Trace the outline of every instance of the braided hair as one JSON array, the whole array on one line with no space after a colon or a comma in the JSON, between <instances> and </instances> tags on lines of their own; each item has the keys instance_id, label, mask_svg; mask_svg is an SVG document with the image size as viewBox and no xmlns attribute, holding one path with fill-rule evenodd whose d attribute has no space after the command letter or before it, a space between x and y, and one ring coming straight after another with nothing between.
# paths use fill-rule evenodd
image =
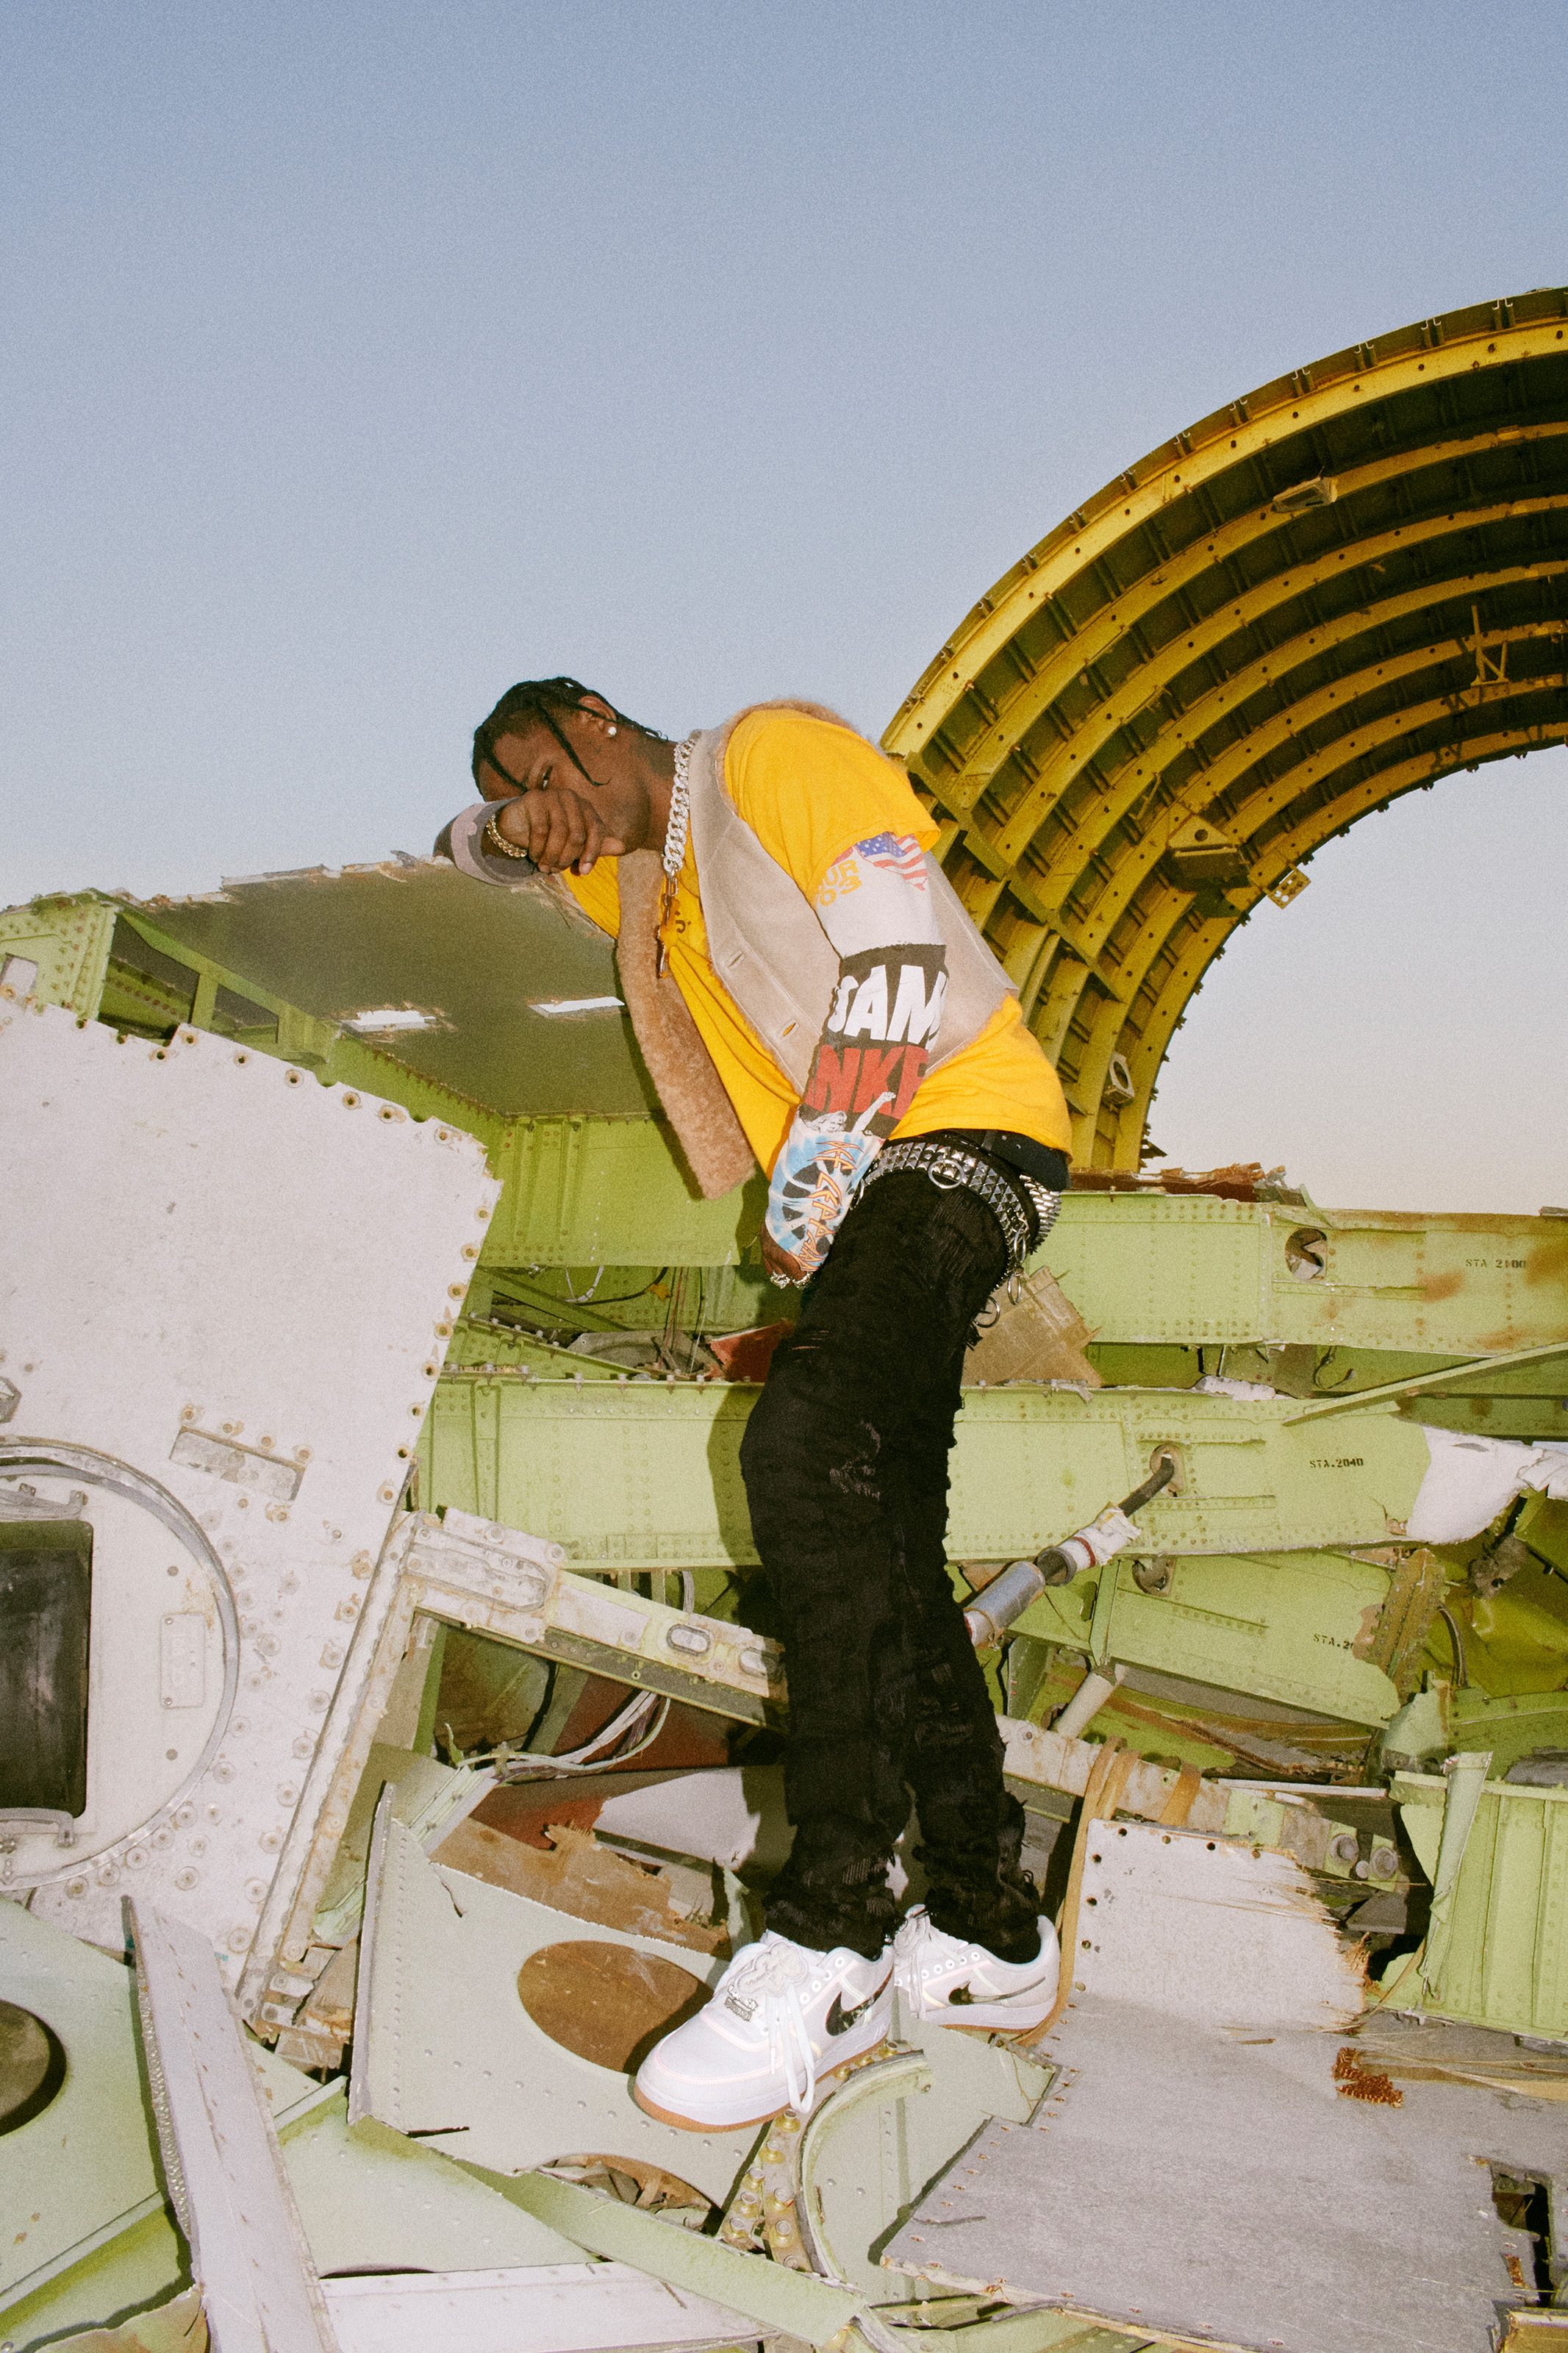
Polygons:
<instances>
[{"instance_id":1,"label":"braided hair","mask_svg":"<svg viewBox=\"0 0 1568 2353\"><path fill-rule=\"evenodd\" d=\"M545 726L574 766L591 783L595 783L558 723L558 712L584 709L590 691L574 678L560 676L550 679L521 681L509 688L474 733L471 768L477 784L483 765L496 766L494 747L504 735L524 733L533 723ZM616 723L657 742L669 740L658 731L637 722L610 704Z\"/></svg>"}]
</instances>

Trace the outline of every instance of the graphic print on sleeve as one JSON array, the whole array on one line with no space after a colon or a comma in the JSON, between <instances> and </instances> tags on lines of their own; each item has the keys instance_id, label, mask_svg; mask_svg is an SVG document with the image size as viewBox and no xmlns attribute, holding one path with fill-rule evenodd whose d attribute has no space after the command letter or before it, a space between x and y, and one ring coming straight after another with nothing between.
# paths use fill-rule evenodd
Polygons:
<instances>
[{"instance_id":1,"label":"graphic print on sleeve","mask_svg":"<svg viewBox=\"0 0 1568 2353\"><path fill-rule=\"evenodd\" d=\"M946 983L946 958L931 901L922 849L914 837L886 832L863 839L826 871L816 894L817 915L840 957L838 981L797 1113L773 1169L767 1219L769 1233L809 1271L820 1264L875 1154L905 1114L924 1076L940 1024Z\"/></svg>"},{"instance_id":2,"label":"graphic print on sleeve","mask_svg":"<svg viewBox=\"0 0 1568 2353\"><path fill-rule=\"evenodd\" d=\"M923 1077L940 1024L946 983L945 950L940 945L911 944L863 949L841 958L839 980L802 1102L802 1112L816 1117L841 1112L851 1124L868 1117L879 1137L887 1137L903 1116Z\"/></svg>"}]
</instances>

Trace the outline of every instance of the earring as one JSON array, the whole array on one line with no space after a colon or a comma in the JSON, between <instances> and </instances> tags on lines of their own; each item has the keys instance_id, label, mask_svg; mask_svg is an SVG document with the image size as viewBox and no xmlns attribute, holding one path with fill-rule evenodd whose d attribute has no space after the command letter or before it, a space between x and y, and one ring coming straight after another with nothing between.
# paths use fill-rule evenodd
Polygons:
<instances>
[{"instance_id":1,"label":"earring","mask_svg":"<svg viewBox=\"0 0 1568 2353\"><path fill-rule=\"evenodd\" d=\"M608 728L607 733L612 737L617 734L618 729L615 724L611 724Z\"/></svg>"}]
</instances>

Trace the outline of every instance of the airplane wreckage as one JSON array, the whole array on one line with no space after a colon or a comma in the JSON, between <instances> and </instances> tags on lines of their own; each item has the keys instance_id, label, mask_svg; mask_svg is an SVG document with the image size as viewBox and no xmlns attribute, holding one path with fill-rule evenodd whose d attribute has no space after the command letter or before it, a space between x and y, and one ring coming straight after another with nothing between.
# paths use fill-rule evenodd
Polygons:
<instances>
[{"instance_id":1,"label":"airplane wreckage","mask_svg":"<svg viewBox=\"0 0 1568 2353\"><path fill-rule=\"evenodd\" d=\"M1568 292L1551 290L1432 320L1288 375L1163 444L1026 554L941 649L884 738L942 826L939 856L1061 1072L1076 1123L1076 1183L1042 1258L970 1357L948 1537L1065 1957L1057 2014L1021 2042L913 2021L762 2131L677 2132L634 2105L627 2071L715 1980L780 1855L787 1661L770 1636L736 1459L777 1304L754 1253L761 1189L693 1198L620 1012L613 955L530 890L479 892L440 858L251 878L190 900L81 892L0 914L0 1104L5 1311L0 1363L0 2330L7 2353L65 2340L192 2353L538 2353L763 2345L1069 2353L1177 2345L1278 2353L1457 2353L1568 2337L1568 1218L1328 1209L1260 1166L1160 1176L1147 1125L1160 1062L1205 968L1262 896L1288 903L1325 839L1450 772L1568 738ZM1140 1488L1137 1546L1047 1589L1036 1556Z\"/></svg>"}]
</instances>

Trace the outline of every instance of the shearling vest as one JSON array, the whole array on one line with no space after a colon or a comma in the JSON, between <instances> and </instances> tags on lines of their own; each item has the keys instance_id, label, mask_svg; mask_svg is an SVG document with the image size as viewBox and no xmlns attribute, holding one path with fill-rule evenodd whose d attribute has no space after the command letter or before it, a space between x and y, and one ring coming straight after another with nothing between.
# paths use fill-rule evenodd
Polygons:
<instances>
[{"instance_id":1,"label":"shearling vest","mask_svg":"<svg viewBox=\"0 0 1568 2353\"><path fill-rule=\"evenodd\" d=\"M788 701L749 706L719 728L699 733L689 760L690 828L710 955L716 976L738 1005L796 1092L802 1093L838 977L838 957L808 900L735 809L724 785L724 754L735 725L756 710L793 710L842 727L848 723L820 705ZM948 979L932 1071L973 1042L1009 994L1016 994L932 855L925 853L927 881L947 958Z\"/></svg>"}]
</instances>

